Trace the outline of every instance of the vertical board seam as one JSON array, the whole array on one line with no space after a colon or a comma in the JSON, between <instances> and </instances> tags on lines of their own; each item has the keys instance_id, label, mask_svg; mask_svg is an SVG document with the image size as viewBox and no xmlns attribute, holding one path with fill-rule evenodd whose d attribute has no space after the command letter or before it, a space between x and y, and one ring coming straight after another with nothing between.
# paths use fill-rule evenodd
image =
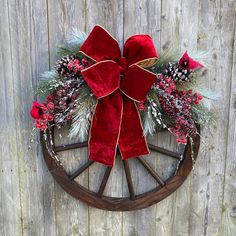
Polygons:
<instances>
[{"instance_id":1,"label":"vertical board seam","mask_svg":"<svg viewBox=\"0 0 236 236\"><path fill-rule=\"evenodd\" d=\"M226 144L225 157L224 170L223 187L223 194L221 208L221 223L220 232L222 228L222 220L224 209L224 205L223 207L225 196L226 171L226 167L228 152L229 131L230 121L231 108L232 100L234 99L231 99L233 95L232 92L233 71L234 66L233 64L235 56L234 54L236 47L235 37L236 31L236 24L234 20L234 24L233 41L232 48L231 61L232 61L230 70L231 72L229 87L230 95L229 94L228 105L229 103L228 110L228 111L227 129ZM235 10L234 12L234 19L235 17ZM220 3L221 9L222 7L222 6ZM219 2L221 3L221 1Z\"/></svg>"},{"instance_id":2,"label":"vertical board seam","mask_svg":"<svg viewBox=\"0 0 236 236\"><path fill-rule=\"evenodd\" d=\"M48 67L50 71L51 69L51 52L50 47L51 49L50 44L50 24L49 17L50 19L49 14L49 2L50 1L46 0L46 4L47 18L47 28L48 36L47 34L48 38ZM57 229L58 229L57 225L57 221L56 212L57 212L56 205L56 194L55 187L56 189L54 177L53 179L53 188L54 204L54 209L55 215L54 213L55 228L55 232L57 235Z\"/></svg>"},{"instance_id":3,"label":"vertical board seam","mask_svg":"<svg viewBox=\"0 0 236 236\"><path fill-rule=\"evenodd\" d=\"M51 70L51 62L50 47L50 30L49 15L49 5L48 0L46 0L46 4L47 16L47 25L48 31L47 29L48 33L48 58L49 64L48 64L49 66L49 70Z\"/></svg>"},{"instance_id":4,"label":"vertical board seam","mask_svg":"<svg viewBox=\"0 0 236 236\"><path fill-rule=\"evenodd\" d=\"M23 223L24 225L23 218L23 207L22 203L21 188L21 178L19 161L18 150L17 152L17 157L18 169L17 167L18 175L19 192L20 210L20 234L23 236L24 234L24 230ZM7 8L8 12L7 12L9 24L8 26L9 34L10 52L11 63L13 66L12 51L12 39L11 30L10 13L9 0L7 0ZM13 73L13 69L11 66L11 73L13 79L14 77ZM17 131L14 132L17 134ZM14 87L13 90L14 92ZM15 103L14 106L15 108Z\"/></svg>"}]
</instances>

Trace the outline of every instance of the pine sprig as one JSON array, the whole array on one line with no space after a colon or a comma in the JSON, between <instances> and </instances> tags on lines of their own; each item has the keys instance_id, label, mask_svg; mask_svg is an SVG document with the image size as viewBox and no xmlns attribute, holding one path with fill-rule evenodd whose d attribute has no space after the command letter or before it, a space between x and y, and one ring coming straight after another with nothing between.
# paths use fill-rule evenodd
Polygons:
<instances>
[{"instance_id":1,"label":"pine sprig","mask_svg":"<svg viewBox=\"0 0 236 236\"><path fill-rule=\"evenodd\" d=\"M63 85L63 81L62 83L63 77L62 77L54 70L50 70L52 71L47 71L40 75L41 81L40 79L39 83L35 89L34 88L34 93L36 96L40 95L38 96L44 97L48 95L52 92L56 90L59 86Z\"/></svg>"},{"instance_id":2,"label":"pine sprig","mask_svg":"<svg viewBox=\"0 0 236 236\"><path fill-rule=\"evenodd\" d=\"M163 112L161 111L161 107L158 99L156 93L152 90L150 90L147 96L147 100L146 105L147 109L143 111L142 111L141 115L144 132L146 135L150 134L151 135L155 134L157 129L161 129L166 127L165 120L164 122L163 116Z\"/></svg>"},{"instance_id":3,"label":"pine sprig","mask_svg":"<svg viewBox=\"0 0 236 236\"><path fill-rule=\"evenodd\" d=\"M216 122L217 117L216 117L215 113L212 112L202 104L200 105L194 105L194 103L191 107L191 108L190 112L194 121L199 124L202 125L207 126L205 125L211 126L215 124Z\"/></svg>"},{"instance_id":4,"label":"pine sprig","mask_svg":"<svg viewBox=\"0 0 236 236\"><path fill-rule=\"evenodd\" d=\"M78 137L78 138L81 142L85 141L88 137L89 130L92 117L97 101L90 89L87 85L84 85L79 96L78 97L75 102L75 110L72 121L69 137L71 138Z\"/></svg>"},{"instance_id":5,"label":"pine sprig","mask_svg":"<svg viewBox=\"0 0 236 236\"><path fill-rule=\"evenodd\" d=\"M156 124L154 120L154 118L151 112L151 107L147 107L147 109L144 113L143 111L142 118L143 127L145 135L149 135L147 134L153 135L155 133L156 129Z\"/></svg>"},{"instance_id":6,"label":"pine sprig","mask_svg":"<svg viewBox=\"0 0 236 236\"><path fill-rule=\"evenodd\" d=\"M66 40L65 44L59 46L58 49L58 54L62 57L69 55L75 55L79 57L80 59L81 55L78 53L81 46L85 40L87 36L85 33L79 30L77 30L73 29L73 31L69 37Z\"/></svg>"},{"instance_id":7,"label":"pine sprig","mask_svg":"<svg viewBox=\"0 0 236 236\"><path fill-rule=\"evenodd\" d=\"M155 73L161 73L163 71L163 67L170 62L174 62L178 61L181 57L182 55L178 47L174 46L176 44L172 43L171 46L160 53L159 54L157 63L151 68L151 71Z\"/></svg>"}]
</instances>

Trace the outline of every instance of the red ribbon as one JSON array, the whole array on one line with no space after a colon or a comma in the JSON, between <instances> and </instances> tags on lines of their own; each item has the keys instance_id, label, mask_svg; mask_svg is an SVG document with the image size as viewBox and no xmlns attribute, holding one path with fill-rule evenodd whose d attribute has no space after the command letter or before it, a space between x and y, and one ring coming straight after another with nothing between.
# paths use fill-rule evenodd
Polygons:
<instances>
[{"instance_id":1,"label":"red ribbon","mask_svg":"<svg viewBox=\"0 0 236 236\"><path fill-rule=\"evenodd\" d=\"M118 42L105 30L100 26L96 25L88 37L81 47L80 52L93 59L96 63L82 71L82 75L85 80L98 100L91 124L89 143L89 159L102 163L106 165L113 166L115 158L117 146L118 146L123 159L149 154L149 150L146 141L138 112L134 101L143 101L151 87L156 77L153 73L143 68L147 64L154 64L158 57L151 37L147 35L135 35L129 38L125 43L122 58Z\"/></svg>"}]
</instances>

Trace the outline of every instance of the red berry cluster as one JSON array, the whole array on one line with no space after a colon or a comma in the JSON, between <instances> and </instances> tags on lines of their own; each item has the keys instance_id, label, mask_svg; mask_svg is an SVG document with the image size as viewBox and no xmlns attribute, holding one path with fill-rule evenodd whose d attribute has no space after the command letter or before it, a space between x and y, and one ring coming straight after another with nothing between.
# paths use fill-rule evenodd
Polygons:
<instances>
[{"instance_id":1,"label":"red berry cluster","mask_svg":"<svg viewBox=\"0 0 236 236\"><path fill-rule=\"evenodd\" d=\"M156 89L160 89L161 90L165 93L167 94L171 94L172 91L175 91L176 87L175 82L170 78L166 77L162 74L157 74L156 81L154 85Z\"/></svg>"},{"instance_id":2,"label":"red berry cluster","mask_svg":"<svg viewBox=\"0 0 236 236\"><path fill-rule=\"evenodd\" d=\"M34 102L33 106L31 110L31 116L35 119L36 123L35 125L37 129L46 130L48 127L48 122L54 120L54 122L58 128L62 127L65 123L72 120L72 116L74 112L75 101L78 95L80 86L85 82L81 79L75 76L82 70L90 66L94 63L92 60L88 60L84 58L81 60L72 56L62 57L58 62L55 67L58 73L64 76L56 90L51 93L47 98L46 103L42 103Z\"/></svg>"},{"instance_id":3,"label":"red berry cluster","mask_svg":"<svg viewBox=\"0 0 236 236\"><path fill-rule=\"evenodd\" d=\"M59 86L56 91L55 91L50 95L47 98L46 102L49 103L53 103L54 105L54 121L56 125L60 128L62 126L67 122L71 121L72 120L72 116L74 112L73 107L74 109L75 101L79 93L79 89L82 83L81 81L72 78L65 81L64 81L63 85Z\"/></svg>"},{"instance_id":4,"label":"red berry cluster","mask_svg":"<svg viewBox=\"0 0 236 236\"><path fill-rule=\"evenodd\" d=\"M78 59L76 59L70 60L67 66L67 69L74 74L76 74L80 71L92 65L94 63L91 61L87 61L84 57L81 61Z\"/></svg>"},{"instance_id":5,"label":"red berry cluster","mask_svg":"<svg viewBox=\"0 0 236 236\"><path fill-rule=\"evenodd\" d=\"M53 116L54 110L54 105L52 102L46 103L48 104L43 103L33 102L33 104L30 114L31 112L31 116L35 119L35 127L43 131L45 131L48 127L48 122L52 121L54 118L54 114Z\"/></svg>"},{"instance_id":6,"label":"red berry cluster","mask_svg":"<svg viewBox=\"0 0 236 236\"><path fill-rule=\"evenodd\" d=\"M185 91L180 91L176 90L174 81L170 80L169 78L165 78L162 74L158 74L156 82L154 88L157 92L158 99L163 110L166 115L171 118L172 122L170 130L175 134L177 142L182 143L186 143L186 135L192 135L196 132L196 128L190 112L191 106L193 104L199 104L202 98L202 97L199 93L195 93L191 90Z\"/></svg>"},{"instance_id":7,"label":"red berry cluster","mask_svg":"<svg viewBox=\"0 0 236 236\"><path fill-rule=\"evenodd\" d=\"M146 100L144 101L138 102L137 107L139 111L145 111L146 109L146 105L145 104Z\"/></svg>"},{"instance_id":8,"label":"red berry cluster","mask_svg":"<svg viewBox=\"0 0 236 236\"><path fill-rule=\"evenodd\" d=\"M35 120L35 127L41 130L45 131L48 127L49 122L54 120L55 125L59 128L63 126L66 122L70 122L72 120L72 116L74 111L73 109L75 104L75 101L79 93L79 89L83 82L83 81L77 78L68 78L61 81L62 85L58 86L56 90L47 97L46 103L42 103L34 102L31 111L31 115Z\"/></svg>"}]
</instances>

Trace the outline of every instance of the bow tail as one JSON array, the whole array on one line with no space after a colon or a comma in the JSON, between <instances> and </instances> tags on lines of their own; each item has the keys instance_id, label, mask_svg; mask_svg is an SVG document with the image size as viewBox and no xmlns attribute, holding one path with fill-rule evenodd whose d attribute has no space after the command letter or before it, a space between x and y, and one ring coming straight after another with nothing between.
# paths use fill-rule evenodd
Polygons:
<instances>
[{"instance_id":1,"label":"bow tail","mask_svg":"<svg viewBox=\"0 0 236 236\"><path fill-rule=\"evenodd\" d=\"M125 96L123 96L123 111L119 141L118 143L122 159L126 159L139 156L142 155L150 154L147 144L146 140L141 123L140 117L135 104L134 101L129 98Z\"/></svg>"},{"instance_id":2,"label":"bow tail","mask_svg":"<svg viewBox=\"0 0 236 236\"><path fill-rule=\"evenodd\" d=\"M110 96L103 97L99 99L93 117L90 129L89 146L89 159L102 163L113 167L114 163L119 136L121 124L121 119L123 107L122 97L122 93L118 90L116 91L109 95Z\"/></svg>"}]
</instances>

